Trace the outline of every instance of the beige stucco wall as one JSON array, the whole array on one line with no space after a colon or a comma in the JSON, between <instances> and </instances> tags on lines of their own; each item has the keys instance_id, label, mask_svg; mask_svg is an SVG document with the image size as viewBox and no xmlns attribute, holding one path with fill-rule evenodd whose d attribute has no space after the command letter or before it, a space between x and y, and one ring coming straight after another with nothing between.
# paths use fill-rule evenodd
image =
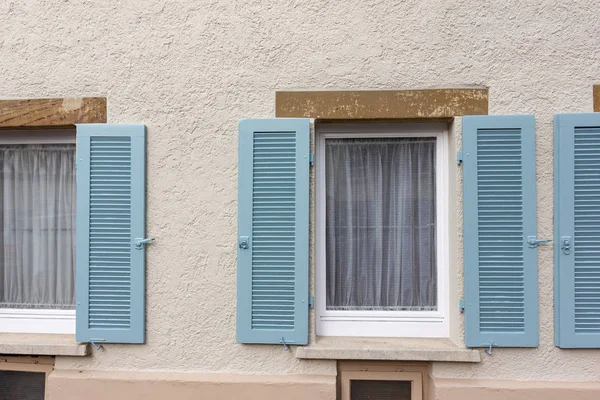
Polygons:
<instances>
[{"instance_id":1,"label":"beige stucco wall","mask_svg":"<svg viewBox=\"0 0 600 400\"><path fill-rule=\"evenodd\" d=\"M552 237L552 115L559 112L592 112L592 84L600 81L600 3L592 1L516 0L476 2L466 0L348 1L141 0L68 2L60 0L0 1L0 98L107 96L109 123L145 123L148 127L148 233L157 239L147 251L147 345L106 345L104 350L84 358L58 358L57 369L173 371L256 374L335 374L335 362L299 360L280 346L244 346L235 343L235 306L237 187L237 121L243 117L273 117L275 89L392 89L473 85L490 87L490 114L533 113L537 117L538 237ZM496 349L492 358L483 353L481 364L435 363L432 376L442 378L600 381L600 350L560 350L553 346L553 277L552 244L539 250L540 349ZM461 339L462 317L456 313L455 336ZM458 223L457 265L461 266L460 227ZM453 271L460 292L461 270ZM457 199L458 222L462 210Z\"/></svg>"}]
</instances>

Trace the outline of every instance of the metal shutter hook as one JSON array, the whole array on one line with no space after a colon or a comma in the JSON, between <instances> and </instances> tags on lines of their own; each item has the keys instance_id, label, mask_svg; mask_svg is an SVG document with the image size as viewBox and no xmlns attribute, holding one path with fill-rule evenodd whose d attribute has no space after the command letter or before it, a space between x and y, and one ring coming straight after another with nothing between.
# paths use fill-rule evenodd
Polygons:
<instances>
[{"instance_id":1,"label":"metal shutter hook","mask_svg":"<svg viewBox=\"0 0 600 400\"><path fill-rule=\"evenodd\" d=\"M493 354L492 351L493 353L493 341L490 341L490 343L489 348L484 351L490 356L494 355Z\"/></svg>"},{"instance_id":2,"label":"metal shutter hook","mask_svg":"<svg viewBox=\"0 0 600 400\"><path fill-rule=\"evenodd\" d=\"M281 339L281 343L282 342L284 346L284 350L287 351L289 350L289 347L285 341L284 337L282 335Z\"/></svg>"},{"instance_id":3,"label":"metal shutter hook","mask_svg":"<svg viewBox=\"0 0 600 400\"><path fill-rule=\"evenodd\" d=\"M135 246L136 250L141 250L143 249L145 245L149 244L154 241L154 238L143 238L145 239L140 238L136 238L135 241Z\"/></svg>"},{"instance_id":4,"label":"metal shutter hook","mask_svg":"<svg viewBox=\"0 0 600 400\"><path fill-rule=\"evenodd\" d=\"M538 239L538 238L534 236L530 236L528 237L527 238L527 242L530 248L536 248L538 244L544 244L548 243L552 241L551 239Z\"/></svg>"}]
</instances>

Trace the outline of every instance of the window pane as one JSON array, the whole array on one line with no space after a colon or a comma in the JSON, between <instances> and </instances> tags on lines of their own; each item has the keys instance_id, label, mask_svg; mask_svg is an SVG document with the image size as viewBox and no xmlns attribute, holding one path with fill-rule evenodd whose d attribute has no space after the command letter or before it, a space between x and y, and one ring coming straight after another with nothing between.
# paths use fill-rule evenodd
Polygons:
<instances>
[{"instance_id":1,"label":"window pane","mask_svg":"<svg viewBox=\"0 0 600 400\"><path fill-rule=\"evenodd\" d=\"M366 380L352 380L350 383L351 400L411 400L411 381L388 381Z\"/></svg>"},{"instance_id":2,"label":"window pane","mask_svg":"<svg viewBox=\"0 0 600 400\"><path fill-rule=\"evenodd\" d=\"M0 399L5 400L44 400L45 396L45 374L40 372L3 371L0 371Z\"/></svg>"},{"instance_id":3,"label":"window pane","mask_svg":"<svg viewBox=\"0 0 600 400\"><path fill-rule=\"evenodd\" d=\"M437 310L436 282L435 138L388 138L382 139L326 139L326 260L327 310Z\"/></svg>"},{"instance_id":4,"label":"window pane","mask_svg":"<svg viewBox=\"0 0 600 400\"><path fill-rule=\"evenodd\" d=\"M0 307L19 308L74 308L75 228L75 145L12 145L0 146Z\"/></svg>"}]
</instances>

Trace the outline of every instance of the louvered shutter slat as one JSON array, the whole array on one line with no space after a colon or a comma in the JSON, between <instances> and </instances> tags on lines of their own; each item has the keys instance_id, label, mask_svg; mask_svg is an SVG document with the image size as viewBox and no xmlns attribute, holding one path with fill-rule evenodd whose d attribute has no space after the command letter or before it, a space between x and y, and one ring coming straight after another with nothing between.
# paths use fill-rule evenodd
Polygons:
<instances>
[{"instance_id":1,"label":"louvered shutter slat","mask_svg":"<svg viewBox=\"0 0 600 400\"><path fill-rule=\"evenodd\" d=\"M76 289L77 341L82 342L144 343L144 248L135 249L136 239L144 238L145 194L145 127L141 125L119 125L89 124L77 126L77 242Z\"/></svg>"},{"instance_id":2,"label":"louvered shutter slat","mask_svg":"<svg viewBox=\"0 0 600 400\"><path fill-rule=\"evenodd\" d=\"M556 345L565 348L600 348L600 114L564 114L555 116L555 266L556 270L555 289L555 317L556 321L555 338Z\"/></svg>"},{"instance_id":3,"label":"louvered shutter slat","mask_svg":"<svg viewBox=\"0 0 600 400\"><path fill-rule=\"evenodd\" d=\"M465 343L470 347L494 346L505 347L534 347L538 344L537 287L537 250L528 248L527 237L536 235L535 204L535 121L532 116L473 116L463 118L464 228L465 278Z\"/></svg>"},{"instance_id":4,"label":"louvered shutter slat","mask_svg":"<svg viewBox=\"0 0 600 400\"><path fill-rule=\"evenodd\" d=\"M237 340L242 343L271 343L306 344L308 340L308 209L309 119L275 119L271 120L244 120L239 123L239 215Z\"/></svg>"}]
</instances>

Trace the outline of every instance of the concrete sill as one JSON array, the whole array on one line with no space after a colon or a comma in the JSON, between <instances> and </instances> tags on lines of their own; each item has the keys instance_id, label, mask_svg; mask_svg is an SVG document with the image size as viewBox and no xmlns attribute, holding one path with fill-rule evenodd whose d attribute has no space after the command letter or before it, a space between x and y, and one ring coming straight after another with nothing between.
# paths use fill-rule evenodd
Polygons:
<instances>
[{"instance_id":1,"label":"concrete sill","mask_svg":"<svg viewBox=\"0 0 600 400\"><path fill-rule=\"evenodd\" d=\"M75 335L53 334L37 334L15 333L0 333L0 354L11 355L33 355L56 356L85 356L90 354L89 344L85 343L77 343L75 340Z\"/></svg>"},{"instance_id":2,"label":"concrete sill","mask_svg":"<svg viewBox=\"0 0 600 400\"><path fill-rule=\"evenodd\" d=\"M298 346L296 352L296 357L302 359L362 360L426 361L459 362L477 363L481 361L479 351L459 347L449 339L393 338L366 338L344 337L319 337L315 343L307 346Z\"/></svg>"}]
</instances>

